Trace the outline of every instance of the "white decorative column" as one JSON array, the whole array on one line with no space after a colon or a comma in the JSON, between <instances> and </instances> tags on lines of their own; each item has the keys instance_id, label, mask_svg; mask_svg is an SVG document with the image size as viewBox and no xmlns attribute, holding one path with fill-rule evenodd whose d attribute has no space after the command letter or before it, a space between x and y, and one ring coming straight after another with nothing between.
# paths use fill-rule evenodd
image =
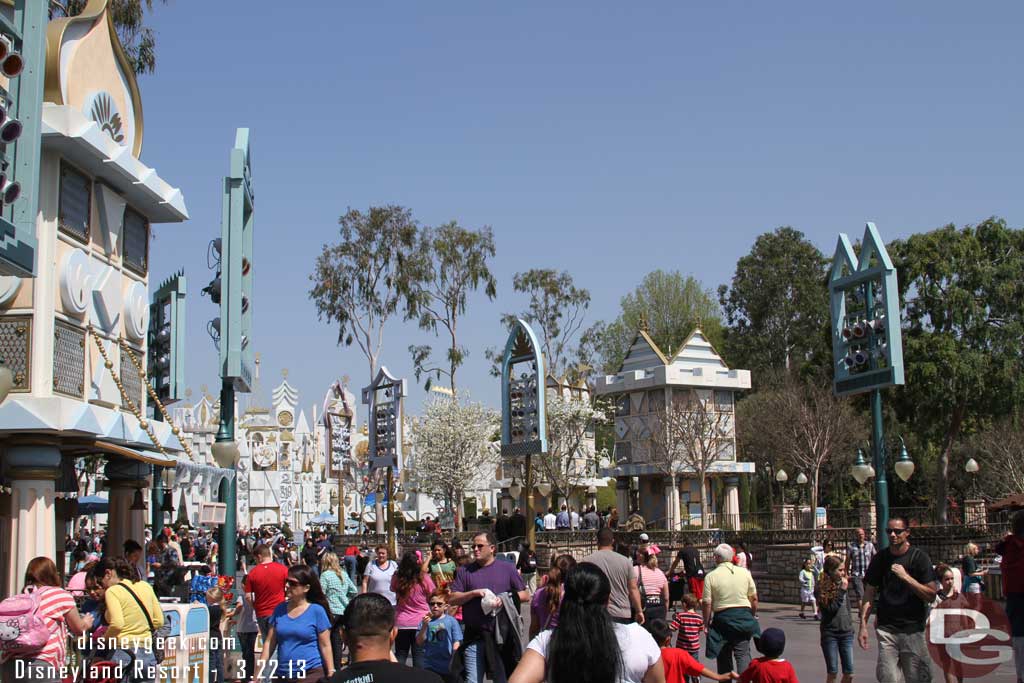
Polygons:
<instances>
[{"instance_id":1,"label":"white decorative column","mask_svg":"<svg viewBox=\"0 0 1024 683\"><path fill-rule=\"evenodd\" d=\"M724 508L725 518L734 530L740 531L740 514L738 488L739 484L739 479L735 476L730 476L725 479L725 497Z\"/></svg>"},{"instance_id":2,"label":"white decorative column","mask_svg":"<svg viewBox=\"0 0 1024 683\"><path fill-rule=\"evenodd\" d=\"M12 491L10 498L10 536L11 544L6 550L7 562L5 596L20 591L25 571L30 560L40 556L55 558L57 549L54 508L56 481L60 473L61 453L56 445L38 444L12 446L6 450L7 475Z\"/></svg>"},{"instance_id":3,"label":"white decorative column","mask_svg":"<svg viewBox=\"0 0 1024 683\"><path fill-rule=\"evenodd\" d=\"M112 556L122 556L124 542L129 539L134 540L144 547L144 535L146 510L131 510L135 492L138 488L144 492L143 499L150 486L147 478L151 469L149 465L136 461L117 458L109 460L105 468L106 485L109 491L109 499L106 553Z\"/></svg>"},{"instance_id":4,"label":"white decorative column","mask_svg":"<svg viewBox=\"0 0 1024 683\"><path fill-rule=\"evenodd\" d=\"M666 527L670 530L675 530L679 528L680 524L680 498L678 485L673 483L673 477L666 477L664 484L665 505L666 517Z\"/></svg>"}]
</instances>

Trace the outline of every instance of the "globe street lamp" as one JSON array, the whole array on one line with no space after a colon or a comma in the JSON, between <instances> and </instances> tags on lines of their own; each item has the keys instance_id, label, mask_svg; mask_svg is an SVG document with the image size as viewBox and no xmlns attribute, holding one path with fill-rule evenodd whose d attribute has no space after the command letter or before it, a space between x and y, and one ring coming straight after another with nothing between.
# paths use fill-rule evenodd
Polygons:
<instances>
[{"instance_id":1,"label":"globe street lamp","mask_svg":"<svg viewBox=\"0 0 1024 683\"><path fill-rule=\"evenodd\" d=\"M972 483L971 487L973 496L977 497L977 485L976 478L980 468L979 464L973 457L968 459L965 465L965 471L972 476Z\"/></svg>"},{"instance_id":2,"label":"globe street lamp","mask_svg":"<svg viewBox=\"0 0 1024 683\"><path fill-rule=\"evenodd\" d=\"M802 502L804 495L804 486L808 483L808 479L804 473L800 472L797 477L796 482L800 487L798 490L799 499L798 497L798 504L802 506Z\"/></svg>"},{"instance_id":3,"label":"globe street lamp","mask_svg":"<svg viewBox=\"0 0 1024 683\"><path fill-rule=\"evenodd\" d=\"M869 479L875 475L874 469L866 459L864 450L858 447L856 461L851 467L850 472L853 478L861 485L865 484Z\"/></svg>"},{"instance_id":4,"label":"globe street lamp","mask_svg":"<svg viewBox=\"0 0 1024 683\"><path fill-rule=\"evenodd\" d=\"M785 497L785 484L788 480L788 475L785 470L780 468L776 473L775 477L776 481L780 484L781 496L781 504L784 505L786 504Z\"/></svg>"},{"instance_id":5,"label":"globe street lamp","mask_svg":"<svg viewBox=\"0 0 1024 683\"><path fill-rule=\"evenodd\" d=\"M912 476L915 470L915 464L910 458L904 442L903 437L899 437L901 446L900 453L895 463L894 467L897 475L903 482L907 482Z\"/></svg>"},{"instance_id":6,"label":"globe street lamp","mask_svg":"<svg viewBox=\"0 0 1024 683\"><path fill-rule=\"evenodd\" d=\"M514 477L511 484L508 488L509 495L516 501L516 506L518 506L519 497L522 491L522 487Z\"/></svg>"},{"instance_id":7,"label":"globe street lamp","mask_svg":"<svg viewBox=\"0 0 1024 683\"><path fill-rule=\"evenodd\" d=\"M862 485L874 476L877 476L875 504L878 510L879 528L883 529L888 523L888 491L886 477L886 465L887 461L885 444L879 440L879 444L875 451L875 457L877 469L868 462L862 449L858 448L855 461L850 469L850 473L857 482ZM900 451L894 463L894 469L897 475L903 482L907 482L913 475L916 469L915 464L908 454L904 439L899 436ZM878 538L880 547L887 547L888 543L887 535L883 535ZM874 438L879 438L881 434L876 434Z\"/></svg>"}]
</instances>

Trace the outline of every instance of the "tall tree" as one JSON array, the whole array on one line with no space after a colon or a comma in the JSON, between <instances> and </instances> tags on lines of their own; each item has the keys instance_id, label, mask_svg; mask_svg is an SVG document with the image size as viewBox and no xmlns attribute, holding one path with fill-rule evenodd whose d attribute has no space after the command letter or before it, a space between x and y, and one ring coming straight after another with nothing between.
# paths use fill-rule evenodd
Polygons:
<instances>
[{"instance_id":1,"label":"tall tree","mask_svg":"<svg viewBox=\"0 0 1024 683\"><path fill-rule=\"evenodd\" d=\"M456 373L468 354L467 350L458 344L458 320L465 314L468 294L483 285L485 294L492 300L496 294L496 281L488 266L488 260L496 254L492 231L488 226L478 231L467 230L453 221L439 227L422 231L412 264L417 272L412 283L406 319L418 319L419 328L437 333L440 326L449 337L446 364L431 363L432 348L428 345L410 345L416 379L427 376L425 387L428 391L433 381L446 377L452 394L457 391Z\"/></svg>"},{"instance_id":2,"label":"tall tree","mask_svg":"<svg viewBox=\"0 0 1024 683\"><path fill-rule=\"evenodd\" d=\"M673 355L694 329L700 328L713 344L722 341L722 330L719 307L711 291L706 289L692 276L684 276L678 271L655 270L647 274L635 290L620 299L620 313L616 319L607 325L599 323L585 331L581 339L581 351L585 353L589 350L587 343L592 344L592 363L598 366L596 370L615 372L625 357L638 329L645 325L649 336L666 355Z\"/></svg>"},{"instance_id":3,"label":"tall tree","mask_svg":"<svg viewBox=\"0 0 1024 683\"><path fill-rule=\"evenodd\" d=\"M109 11L120 41L136 75L155 72L156 58L156 48L155 35L152 29L144 25L145 11L152 11L154 0L109 0ZM89 0L67 0L63 3L56 0L50 0L50 19L66 16L76 16L83 11ZM165 5L167 0L161 0Z\"/></svg>"},{"instance_id":4,"label":"tall tree","mask_svg":"<svg viewBox=\"0 0 1024 683\"><path fill-rule=\"evenodd\" d=\"M339 218L341 240L337 244L324 246L310 277L313 285L309 293L317 308L319 319L338 323L338 343L348 346L355 343L367 358L371 383L378 369L380 352L383 344L385 323L397 310L400 303L408 298L415 285L416 270L410 266L416 245L417 225L409 209L393 205L371 208L365 213L351 208Z\"/></svg>"},{"instance_id":5,"label":"tall tree","mask_svg":"<svg viewBox=\"0 0 1024 683\"><path fill-rule=\"evenodd\" d=\"M992 499L997 499L1007 495L1024 493L1024 430L1019 421L1019 416L1001 419L972 437L963 450L963 460L969 457L974 457L981 467L978 473L978 492ZM975 482L970 482L967 486L974 486Z\"/></svg>"},{"instance_id":6,"label":"tall tree","mask_svg":"<svg viewBox=\"0 0 1024 683\"><path fill-rule=\"evenodd\" d=\"M492 478L498 462L497 452L489 446L500 423L497 412L463 397L433 396L427 400L423 412L412 430L413 454L408 468L420 491L445 501L447 509L454 512L456 529L461 529L461 504L464 492L482 485Z\"/></svg>"},{"instance_id":7,"label":"tall tree","mask_svg":"<svg viewBox=\"0 0 1024 683\"><path fill-rule=\"evenodd\" d=\"M1024 375L1020 350L1024 332L1024 231L1010 229L1002 219L991 218L977 225L957 229L953 224L894 242L889 249L897 268L901 295L905 305L903 338L906 384L897 395L902 421L914 425L920 434L939 446L934 492L938 523L948 522L949 463L952 453L966 426L980 418L1007 415L1024 397Z\"/></svg>"},{"instance_id":8,"label":"tall tree","mask_svg":"<svg viewBox=\"0 0 1024 683\"><path fill-rule=\"evenodd\" d=\"M605 417L604 413L593 408L591 402L549 393L546 402L546 414L548 437L548 452L532 458L535 469L551 484L556 497L566 499L589 479L597 476L595 461L597 455L589 446L595 423L603 421Z\"/></svg>"},{"instance_id":9,"label":"tall tree","mask_svg":"<svg viewBox=\"0 0 1024 683\"><path fill-rule=\"evenodd\" d=\"M722 285L718 289L719 298L727 323L725 353L733 365L759 371L775 368L789 371L799 367L825 338L821 333L826 326L829 315L827 292L825 285L827 258L799 231L787 226L758 236L749 254L739 258L730 286Z\"/></svg>"},{"instance_id":10,"label":"tall tree","mask_svg":"<svg viewBox=\"0 0 1024 683\"><path fill-rule=\"evenodd\" d=\"M576 287L572 277L566 270L560 273L553 269L532 269L525 272L516 273L513 279L514 290L528 295L530 300L527 308L521 314L506 314L501 317L506 328L511 328L517 318L521 318L535 327L540 337L547 372L560 377L570 369L570 352L576 336L580 333L591 298L588 290ZM486 356L492 363L491 373L500 377L501 349L487 349Z\"/></svg>"},{"instance_id":11,"label":"tall tree","mask_svg":"<svg viewBox=\"0 0 1024 683\"><path fill-rule=\"evenodd\" d=\"M809 479L811 509L817 509L823 470L837 457L848 457L865 434L866 423L847 400L836 397L824 381L802 381L791 375L784 375L777 385L760 391L748 406L741 404L738 439L741 445L757 444L776 459L795 468L797 472L804 472Z\"/></svg>"}]
</instances>

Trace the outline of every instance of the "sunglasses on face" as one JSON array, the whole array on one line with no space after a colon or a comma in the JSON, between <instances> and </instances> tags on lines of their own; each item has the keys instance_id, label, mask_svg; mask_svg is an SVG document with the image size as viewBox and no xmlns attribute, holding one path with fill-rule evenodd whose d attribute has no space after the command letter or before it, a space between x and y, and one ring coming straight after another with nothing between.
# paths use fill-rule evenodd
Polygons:
<instances>
[{"instance_id":1,"label":"sunglasses on face","mask_svg":"<svg viewBox=\"0 0 1024 683\"><path fill-rule=\"evenodd\" d=\"M444 607L446 603L442 602L431 602L428 604L432 607Z\"/></svg>"},{"instance_id":2,"label":"sunglasses on face","mask_svg":"<svg viewBox=\"0 0 1024 683\"><path fill-rule=\"evenodd\" d=\"M906 532L906 529L899 529L887 528L887 534L892 535L898 535L902 534Z\"/></svg>"},{"instance_id":3,"label":"sunglasses on face","mask_svg":"<svg viewBox=\"0 0 1024 683\"><path fill-rule=\"evenodd\" d=\"M475 549L481 549L487 547L489 547L489 544L475 544L471 546Z\"/></svg>"},{"instance_id":4,"label":"sunglasses on face","mask_svg":"<svg viewBox=\"0 0 1024 683\"><path fill-rule=\"evenodd\" d=\"M304 585L299 582L300 581L288 579L290 580L286 580L286 586L293 587L297 587L302 585Z\"/></svg>"}]
</instances>

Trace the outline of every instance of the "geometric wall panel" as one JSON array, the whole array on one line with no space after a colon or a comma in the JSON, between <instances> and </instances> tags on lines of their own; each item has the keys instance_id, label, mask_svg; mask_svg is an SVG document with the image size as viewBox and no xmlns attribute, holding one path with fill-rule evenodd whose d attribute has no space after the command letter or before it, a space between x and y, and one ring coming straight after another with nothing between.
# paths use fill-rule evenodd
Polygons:
<instances>
[{"instance_id":1,"label":"geometric wall panel","mask_svg":"<svg viewBox=\"0 0 1024 683\"><path fill-rule=\"evenodd\" d=\"M53 374L53 392L80 399L84 399L85 355L85 330L58 320L55 322L54 339Z\"/></svg>"},{"instance_id":2,"label":"geometric wall panel","mask_svg":"<svg viewBox=\"0 0 1024 683\"><path fill-rule=\"evenodd\" d=\"M28 316L4 316L0 321L0 356L11 371L14 377L14 385L10 391L19 392L29 391L31 383L30 372L32 318Z\"/></svg>"}]
</instances>

